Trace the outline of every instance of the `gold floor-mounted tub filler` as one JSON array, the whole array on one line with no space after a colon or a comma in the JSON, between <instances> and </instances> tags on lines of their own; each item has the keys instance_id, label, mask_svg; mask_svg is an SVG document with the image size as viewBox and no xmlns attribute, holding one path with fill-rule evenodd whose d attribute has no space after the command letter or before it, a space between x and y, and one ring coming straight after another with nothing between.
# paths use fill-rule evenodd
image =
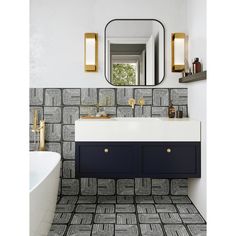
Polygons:
<instances>
[{"instance_id":1,"label":"gold floor-mounted tub filler","mask_svg":"<svg viewBox=\"0 0 236 236\"><path fill-rule=\"evenodd\" d=\"M39 134L39 143L38 150L41 151L45 151L45 122L44 120L40 120L39 125L38 124L38 113L36 109L34 112L34 118L32 132L36 133L36 136L38 132Z\"/></svg>"}]
</instances>

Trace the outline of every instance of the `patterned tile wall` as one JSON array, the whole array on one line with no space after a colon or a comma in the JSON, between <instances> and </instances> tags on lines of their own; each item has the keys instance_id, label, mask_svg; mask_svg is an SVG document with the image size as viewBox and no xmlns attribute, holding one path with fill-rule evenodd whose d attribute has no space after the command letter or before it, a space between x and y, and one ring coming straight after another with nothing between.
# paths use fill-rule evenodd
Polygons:
<instances>
[{"instance_id":1,"label":"patterned tile wall","mask_svg":"<svg viewBox=\"0 0 236 236\"><path fill-rule=\"evenodd\" d=\"M94 115L98 111L104 110L106 113L114 117L167 117L168 106L171 99L176 109L182 109L185 117L188 117L187 88L140 88L71 88L30 88L30 123L29 127L30 145L30 150L35 150L34 140L35 138L31 131L32 127L34 110L38 110L39 119L45 119L46 123L46 149L52 151L59 152L62 158L61 181L59 191L59 195L75 195L79 193L83 195L96 195L94 194L109 195L117 194L120 195L148 195L152 194L159 195L171 194L176 195L183 195L187 194L187 180L149 179L108 180L98 179L75 179L75 164L74 121L83 115ZM142 108L136 105L133 111L128 104L128 99L133 97L137 100L143 96L145 104Z\"/></svg>"}]
</instances>

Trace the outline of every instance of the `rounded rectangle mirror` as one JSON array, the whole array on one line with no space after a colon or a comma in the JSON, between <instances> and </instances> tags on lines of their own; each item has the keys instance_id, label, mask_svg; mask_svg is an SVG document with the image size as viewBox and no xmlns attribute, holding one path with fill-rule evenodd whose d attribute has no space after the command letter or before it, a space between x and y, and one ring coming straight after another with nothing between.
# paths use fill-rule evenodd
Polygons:
<instances>
[{"instance_id":1,"label":"rounded rectangle mirror","mask_svg":"<svg viewBox=\"0 0 236 236\"><path fill-rule=\"evenodd\" d=\"M163 24L159 21L155 19L116 19L109 21L105 28L105 61L104 65L105 77L109 83L115 86L154 86L159 84L163 81L165 74L165 30Z\"/></svg>"}]
</instances>

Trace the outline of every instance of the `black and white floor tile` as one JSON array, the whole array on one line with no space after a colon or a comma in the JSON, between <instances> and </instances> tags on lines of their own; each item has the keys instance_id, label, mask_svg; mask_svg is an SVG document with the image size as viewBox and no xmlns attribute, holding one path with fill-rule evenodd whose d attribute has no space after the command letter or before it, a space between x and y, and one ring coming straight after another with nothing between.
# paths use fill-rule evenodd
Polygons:
<instances>
[{"instance_id":1,"label":"black and white floor tile","mask_svg":"<svg viewBox=\"0 0 236 236\"><path fill-rule=\"evenodd\" d=\"M206 222L188 197L189 196L174 196L168 195L163 196L147 195L132 196L126 195L98 196L63 196L59 198L52 226L48 236L206 236ZM145 186L150 183L143 183L143 187L141 191L146 195Z\"/></svg>"}]
</instances>

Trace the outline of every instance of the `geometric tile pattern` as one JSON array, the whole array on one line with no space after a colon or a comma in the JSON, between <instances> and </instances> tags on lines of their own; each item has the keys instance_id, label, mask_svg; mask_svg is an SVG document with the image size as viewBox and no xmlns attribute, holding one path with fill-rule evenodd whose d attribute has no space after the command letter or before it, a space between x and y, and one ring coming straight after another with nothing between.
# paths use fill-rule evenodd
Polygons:
<instances>
[{"instance_id":1,"label":"geometric tile pattern","mask_svg":"<svg viewBox=\"0 0 236 236\"><path fill-rule=\"evenodd\" d=\"M126 236L124 235L131 236L138 236L138 229L137 225L120 225L116 224L115 227L115 235L118 236Z\"/></svg>"},{"instance_id":2,"label":"geometric tile pattern","mask_svg":"<svg viewBox=\"0 0 236 236\"><path fill-rule=\"evenodd\" d=\"M194 224L200 223L204 223L204 219L202 218L200 214L180 214L180 216L183 222L187 224L190 223L196 223Z\"/></svg>"},{"instance_id":3,"label":"geometric tile pattern","mask_svg":"<svg viewBox=\"0 0 236 236\"><path fill-rule=\"evenodd\" d=\"M98 104L97 99L97 89L93 88L82 88L81 91L81 105L96 105Z\"/></svg>"},{"instance_id":4,"label":"geometric tile pattern","mask_svg":"<svg viewBox=\"0 0 236 236\"><path fill-rule=\"evenodd\" d=\"M115 104L115 90L113 89L99 89L99 106L114 106Z\"/></svg>"},{"instance_id":5,"label":"geometric tile pattern","mask_svg":"<svg viewBox=\"0 0 236 236\"><path fill-rule=\"evenodd\" d=\"M135 205L133 204L116 204L116 212L119 213L123 212L124 214L124 212L129 213L131 213L135 212Z\"/></svg>"},{"instance_id":6,"label":"geometric tile pattern","mask_svg":"<svg viewBox=\"0 0 236 236\"><path fill-rule=\"evenodd\" d=\"M66 105L80 105L80 89L63 89L63 104Z\"/></svg>"},{"instance_id":7,"label":"geometric tile pattern","mask_svg":"<svg viewBox=\"0 0 236 236\"><path fill-rule=\"evenodd\" d=\"M187 196L174 196L170 195L158 196L153 195L125 196L121 195L105 196L98 195L94 196L88 195L78 196L63 196L59 198L53 222L48 236L114 236L189 236L206 236L206 223L203 218ZM156 202L142 204L136 203L136 199L147 199L151 202ZM133 201L133 203L120 203L121 200ZM189 203L173 203L177 201L187 201L188 199Z\"/></svg>"},{"instance_id":8,"label":"geometric tile pattern","mask_svg":"<svg viewBox=\"0 0 236 236\"><path fill-rule=\"evenodd\" d=\"M152 101L153 99L152 97L153 89L135 89L135 97L134 97L137 101L140 98L144 98L145 102L145 105L152 105Z\"/></svg>"},{"instance_id":9,"label":"geometric tile pattern","mask_svg":"<svg viewBox=\"0 0 236 236\"><path fill-rule=\"evenodd\" d=\"M192 224L194 225L189 225L187 226L192 236L206 236L206 225L204 224Z\"/></svg>"},{"instance_id":10,"label":"geometric tile pattern","mask_svg":"<svg viewBox=\"0 0 236 236\"><path fill-rule=\"evenodd\" d=\"M145 236L162 236L164 235L163 232L162 228L160 224L140 224L141 232L142 235Z\"/></svg>"},{"instance_id":11,"label":"geometric tile pattern","mask_svg":"<svg viewBox=\"0 0 236 236\"><path fill-rule=\"evenodd\" d=\"M94 219L94 223L101 223L103 224L112 223L114 224L116 220L116 218L115 214L96 214Z\"/></svg>"},{"instance_id":12,"label":"geometric tile pattern","mask_svg":"<svg viewBox=\"0 0 236 236\"><path fill-rule=\"evenodd\" d=\"M152 223L150 224L154 223L158 223L162 222L160 220L160 218L158 214L138 214L139 222L142 223L146 224L148 223Z\"/></svg>"},{"instance_id":13,"label":"geometric tile pattern","mask_svg":"<svg viewBox=\"0 0 236 236\"><path fill-rule=\"evenodd\" d=\"M95 236L100 236L104 235L105 236L114 235L114 225L112 224L94 224L93 226L92 235Z\"/></svg>"},{"instance_id":14,"label":"geometric tile pattern","mask_svg":"<svg viewBox=\"0 0 236 236\"><path fill-rule=\"evenodd\" d=\"M63 123L66 124L74 124L75 120L77 120L79 117L79 107L72 107L66 106L68 107L64 107L63 110Z\"/></svg>"},{"instance_id":15,"label":"geometric tile pattern","mask_svg":"<svg viewBox=\"0 0 236 236\"><path fill-rule=\"evenodd\" d=\"M98 195L114 195L115 193L115 180L113 179L98 179Z\"/></svg>"},{"instance_id":16,"label":"geometric tile pattern","mask_svg":"<svg viewBox=\"0 0 236 236\"><path fill-rule=\"evenodd\" d=\"M184 236L189 236L188 232L187 231L187 230L184 225L180 224L176 224L178 225L164 225L165 233L166 231L167 236L179 235Z\"/></svg>"},{"instance_id":17,"label":"geometric tile pattern","mask_svg":"<svg viewBox=\"0 0 236 236\"><path fill-rule=\"evenodd\" d=\"M92 219L93 215L91 214L86 213L82 213L80 214L74 214L73 218L72 219L71 224L79 224L83 225L88 224L92 224Z\"/></svg>"},{"instance_id":18,"label":"geometric tile pattern","mask_svg":"<svg viewBox=\"0 0 236 236\"><path fill-rule=\"evenodd\" d=\"M62 225L52 224L51 228L49 232L48 236L63 236L66 234L64 234L67 228L67 225Z\"/></svg>"},{"instance_id":19,"label":"geometric tile pattern","mask_svg":"<svg viewBox=\"0 0 236 236\"><path fill-rule=\"evenodd\" d=\"M187 105L188 100L187 100L188 98L187 89L182 89L183 88L179 89L171 89L170 96L171 102L172 100L173 105Z\"/></svg>"},{"instance_id":20,"label":"geometric tile pattern","mask_svg":"<svg viewBox=\"0 0 236 236\"><path fill-rule=\"evenodd\" d=\"M151 106L147 106L139 107L141 106L136 106L135 109L135 117L150 117L151 115Z\"/></svg>"},{"instance_id":21,"label":"geometric tile pattern","mask_svg":"<svg viewBox=\"0 0 236 236\"><path fill-rule=\"evenodd\" d=\"M154 201L152 197L153 196L135 196L135 199L136 203L154 203Z\"/></svg>"},{"instance_id":22,"label":"geometric tile pattern","mask_svg":"<svg viewBox=\"0 0 236 236\"><path fill-rule=\"evenodd\" d=\"M70 213L55 213L53 223L58 224L66 224L68 223L70 219L72 214Z\"/></svg>"},{"instance_id":23,"label":"geometric tile pattern","mask_svg":"<svg viewBox=\"0 0 236 236\"><path fill-rule=\"evenodd\" d=\"M133 93L134 90L131 88L117 88L117 105L128 105L128 101L130 97L131 98L134 96Z\"/></svg>"},{"instance_id":24,"label":"geometric tile pattern","mask_svg":"<svg viewBox=\"0 0 236 236\"><path fill-rule=\"evenodd\" d=\"M74 134L75 136L74 125L63 125L63 131L62 129L63 135L63 140L66 141L74 141L75 139Z\"/></svg>"},{"instance_id":25,"label":"geometric tile pattern","mask_svg":"<svg viewBox=\"0 0 236 236\"><path fill-rule=\"evenodd\" d=\"M195 205L189 204L178 204L176 205L179 212L182 213L198 213L197 209L193 206Z\"/></svg>"},{"instance_id":26,"label":"geometric tile pattern","mask_svg":"<svg viewBox=\"0 0 236 236\"><path fill-rule=\"evenodd\" d=\"M135 214L125 213L118 213L117 216L117 224L122 224L120 225L129 224L127 225L137 224L136 216Z\"/></svg>"},{"instance_id":27,"label":"geometric tile pattern","mask_svg":"<svg viewBox=\"0 0 236 236\"><path fill-rule=\"evenodd\" d=\"M113 213L115 212L114 205L115 204L98 204L96 209L96 213L107 213L105 214L109 213Z\"/></svg>"},{"instance_id":28,"label":"geometric tile pattern","mask_svg":"<svg viewBox=\"0 0 236 236\"><path fill-rule=\"evenodd\" d=\"M168 115L168 107L154 107L153 105L152 110L152 117L167 117Z\"/></svg>"},{"instance_id":29,"label":"geometric tile pattern","mask_svg":"<svg viewBox=\"0 0 236 236\"><path fill-rule=\"evenodd\" d=\"M182 223L181 219L178 213L160 213L160 217L162 222L165 224L171 224Z\"/></svg>"},{"instance_id":30,"label":"geometric tile pattern","mask_svg":"<svg viewBox=\"0 0 236 236\"><path fill-rule=\"evenodd\" d=\"M168 89L154 89L153 92L153 105L156 106L168 106L169 104L169 93Z\"/></svg>"},{"instance_id":31,"label":"geometric tile pattern","mask_svg":"<svg viewBox=\"0 0 236 236\"><path fill-rule=\"evenodd\" d=\"M134 116L134 112L132 108L127 106L121 106L117 107L117 117L132 117Z\"/></svg>"},{"instance_id":32,"label":"geometric tile pattern","mask_svg":"<svg viewBox=\"0 0 236 236\"><path fill-rule=\"evenodd\" d=\"M172 201L172 202L177 204L178 203L191 203L191 200L186 196L172 196L170 197Z\"/></svg>"},{"instance_id":33,"label":"geometric tile pattern","mask_svg":"<svg viewBox=\"0 0 236 236\"><path fill-rule=\"evenodd\" d=\"M158 213L170 213L177 212L177 211L173 204L156 204L155 206Z\"/></svg>"},{"instance_id":34,"label":"geometric tile pattern","mask_svg":"<svg viewBox=\"0 0 236 236\"><path fill-rule=\"evenodd\" d=\"M97 193L97 179L95 178L82 178L80 179L81 185L81 194L84 195L96 195Z\"/></svg>"},{"instance_id":35,"label":"geometric tile pattern","mask_svg":"<svg viewBox=\"0 0 236 236\"><path fill-rule=\"evenodd\" d=\"M61 104L61 90L59 89L45 89L45 106L60 106Z\"/></svg>"},{"instance_id":36,"label":"geometric tile pattern","mask_svg":"<svg viewBox=\"0 0 236 236\"><path fill-rule=\"evenodd\" d=\"M44 98L43 96L43 92L44 92L42 88L30 88L30 105L43 105Z\"/></svg>"},{"instance_id":37,"label":"geometric tile pattern","mask_svg":"<svg viewBox=\"0 0 236 236\"><path fill-rule=\"evenodd\" d=\"M149 178L136 178L135 181L135 191L136 195L150 195L151 193L151 179Z\"/></svg>"},{"instance_id":38,"label":"geometric tile pattern","mask_svg":"<svg viewBox=\"0 0 236 236\"><path fill-rule=\"evenodd\" d=\"M169 180L167 179L152 179L152 194L155 195L168 195L169 193Z\"/></svg>"},{"instance_id":39,"label":"geometric tile pattern","mask_svg":"<svg viewBox=\"0 0 236 236\"><path fill-rule=\"evenodd\" d=\"M120 195L134 195L134 180L132 179L118 179L117 182L117 194Z\"/></svg>"},{"instance_id":40,"label":"geometric tile pattern","mask_svg":"<svg viewBox=\"0 0 236 236\"><path fill-rule=\"evenodd\" d=\"M187 184L186 180L171 181L168 179L134 179L102 180L96 179L83 182L75 178L75 159L74 122L83 115L94 114L98 111L104 111L113 117L166 117L168 105L171 99L176 109L183 110L184 116L188 116L187 89L179 88L30 88L29 95L30 103L30 150L36 150L38 146L33 143L34 139L39 140L32 132L33 115L35 110L38 110L39 119L45 119L46 123L46 150L53 151L61 153L62 161L61 179L59 192L60 196L67 195L75 195L79 193L83 195L112 195L117 194L125 198L119 197L118 200L122 203L133 203L131 198L125 197L129 195L154 195L159 196L171 194L174 195L187 195ZM144 107L136 106L134 110L127 104L130 97L137 99L143 97L145 101ZM148 198L142 199L136 199L140 203L148 203Z\"/></svg>"},{"instance_id":41,"label":"geometric tile pattern","mask_svg":"<svg viewBox=\"0 0 236 236\"><path fill-rule=\"evenodd\" d=\"M188 180L186 179L172 179L171 182L171 194L174 195L187 195L188 193Z\"/></svg>"},{"instance_id":42,"label":"geometric tile pattern","mask_svg":"<svg viewBox=\"0 0 236 236\"><path fill-rule=\"evenodd\" d=\"M165 204L172 203L172 201L170 197L168 196L153 196L154 200L155 203L160 204Z\"/></svg>"},{"instance_id":43,"label":"geometric tile pattern","mask_svg":"<svg viewBox=\"0 0 236 236\"><path fill-rule=\"evenodd\" d=\"M80 236L78 235L85 236L90 236L92 228L92 225L70 225L66 235L69 236Z\"/></svg>"},{"instance_id":44,"label":"geometric tile pattern","mask_svg":"<svg viewBox=\"0 0 236 236\"><path fill-rule=\"evenodd\" d=\"M46 123L60 123L61 121L61 108L59 107L44 107L44 118Z\"/></svg>"}]
</instances>

